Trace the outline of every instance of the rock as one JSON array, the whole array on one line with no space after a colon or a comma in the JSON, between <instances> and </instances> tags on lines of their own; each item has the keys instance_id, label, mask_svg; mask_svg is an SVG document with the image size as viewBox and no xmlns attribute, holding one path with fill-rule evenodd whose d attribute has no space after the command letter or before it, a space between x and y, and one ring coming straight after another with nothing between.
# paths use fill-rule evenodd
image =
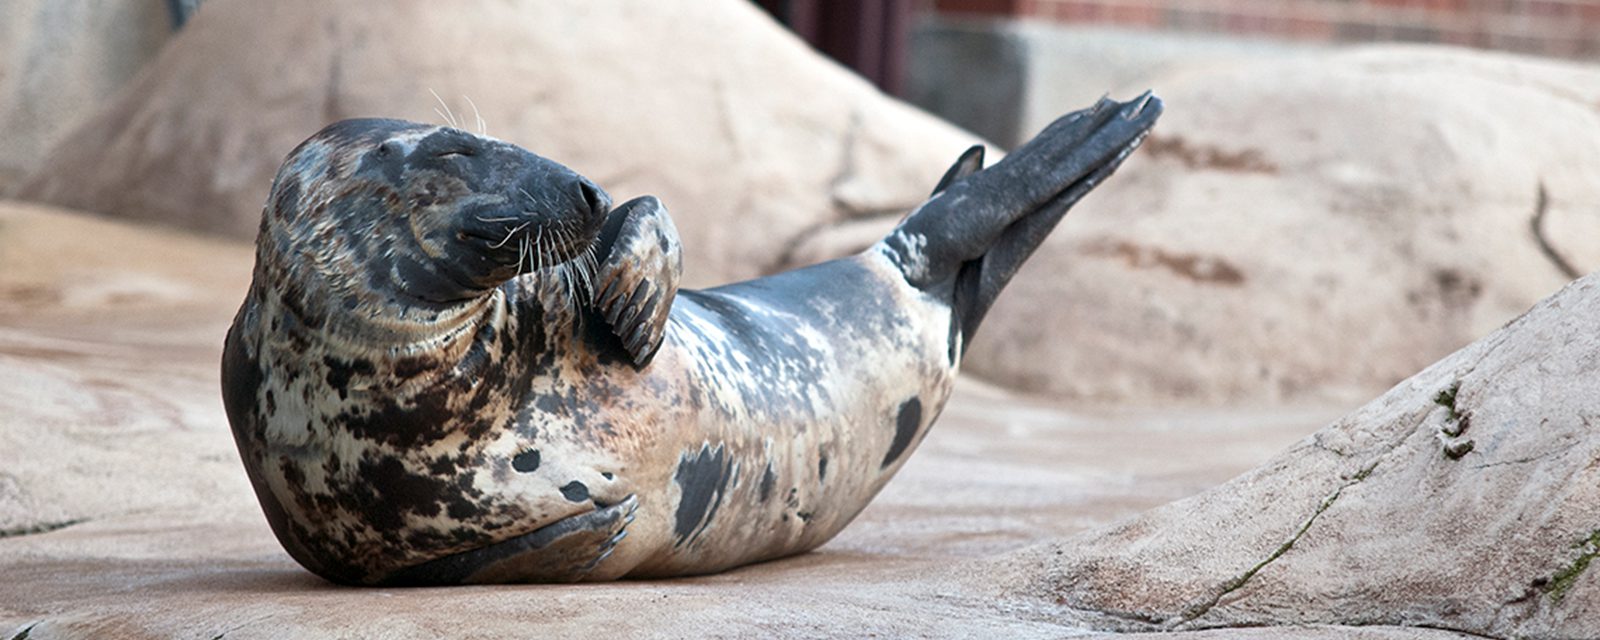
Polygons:
<instances>
[{"instance_id":1,"label":"rock","mask_svg":"<svg viewBox=\"0 0 1600 640\"><path fill-rule=\"evenodd\" d=\"M10 0L0 4L0 133L0 192L42 163L44 154L76 125L99 110L152 57L171 33L171 17L166 3L130 0Z\"/></svg>"},{"instance_id":2,"label":"rock","mask_svg":"<svg viewBox=\"0 0 1600 640\"><path fill-rule=\"evenodd\" d=\"M238 460L219 400L217 373L221 341L249 280L253 252L241 243L220 243L46 208L0 201L0 537L41 531L108 517L168 508L198 508L215 501L254 501Z\"/></svg>"},{"instance_id":3,"label":"rock","mask_svg":"<svg viewBox=\"0 0 1600 640\"><path fill-rule=\"evenodd\" d=\"M685 241L687 284L703 286L762 274L782 263L791 241L821 226L865 216L898 215L924 198L950 161L975 140L968 134L880 94L864 81L814 53L750 3L738 0L670 4L627 0L541 2L477 0L447 5L416 0L388 3L382 9L310 0L270 3L219 0L208 3L120 98L65 140L19 190L22 198L242 238L253 237L272 176L289 150L327 123L348 117L381 116L440 122L440 97L464 128L478 129L480 116L489 133L568 164L606 187L617 201L645 193L657 194L673 212Z\"/></svg>"},{"instance_id":4,"label":"rock","mask_svg":"<svg viewBox=\"0 0 1600 640\"><path fill-rule=\"evenodd\" d=\"M1294 624L1362 624L1428 627L1491 637L1584 638L1600 637L1600 573L1590 566L1600 552L1600 484L1600 337L1593 321L1600 316L1600 273L1580 279L1505 327L1417 374L1371 403L1305 439L1253 471L1197 496L1165 506L1118 525L1017 554L983 575L1002 594L1055 607L1054 619L1071 620L1110 630L1174 630Z\"/></svg>"},{"instance_id":5,"label":"rock","mask_svg":"<svg viewBox=\"0 0 1600 640\"><path fill-rule=\"evenodd\" d=\"M966 370L1003 385L1062 398L1115 402L1254 403L1293 402L1316 398L1359 402L1495 328L1573 278L1600 265L1600 68L1446 49L1382 46L1175 74L1153 83L1169 104L1162 123L1129 164L1074 211L1000 299L969 352Z\"/></svg>"}]
</instances>

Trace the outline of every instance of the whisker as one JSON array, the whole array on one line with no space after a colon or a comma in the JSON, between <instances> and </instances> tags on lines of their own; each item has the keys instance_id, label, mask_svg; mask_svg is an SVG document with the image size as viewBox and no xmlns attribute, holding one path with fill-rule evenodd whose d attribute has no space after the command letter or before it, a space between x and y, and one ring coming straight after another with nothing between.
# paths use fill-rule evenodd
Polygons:
<instances>
[{"instance_id":1,"label":"whisker","mask_svg":"<svg viewBox=\"0 0 1600 640\"><path fill-rule=\"evenodd\" d=\"M486 128L486 123L482 117L474 101L468 96L464 94L461 96L468 102L472 109L475 120L480 134L486 136L488 135Z\"/></svg>"},{"instance_id":2,"label":"whisker","mask_svg":"<svg viewBox=\"0 0 1600 640\"><path fill-rule=\"evenodd\" d=\"M527 273L532 274L534 273L534 247L532 239L529 235L525 234L523 240L524 244L527 248L527 252L525 256L527 271Z\"/></svg>"},{"instance_id":3,"label":"whisker","mask_svg":"<svg viewBox=\"0 0 1600 640\"><path fill-rule=\"evenodd\" d=\"M536 260L536 265L535 272L542 272L544 269L544 258L543 247L544 227L540 226L538 234L535 240L534 252L534 256Z\"/></svg>"},{"instance_id":4,"label":"whisker","mask_svg":"<svg viewBox=\"0 0 1600 640\"><path fill-rule=\"evenodd\" d=\"M598 277L599 266L598 261L598 247L596 243L591 243L585 252L585 262L587 269L590 294L591 298L595 292L595 283Z\"/></svg>"},{"instance_id":5,"label":"whisker","mask_svg":"<svg viewBox=\"0 0 1600 640\"><path fill-rule=\"evenodd\" d=\"M475 216L476 219L481 222L490 223L508 222L518 219L514 216L510 216L497 218L486 218L479 216Z\"/></svg>"},{"instance_id":6,"label":"whisker","mask_svg":"<svg viewBox=\"0 0 1600 640\"><path fill-rule=\"evenodd\" d=\"M459 128L458 122L449 107L431 87L429 91L443 109L443 113L439 113L439 108L435 108L435 112L448 121L449 125L453 128Z\"/></svg>"},{"instance_id":7,"label":"whisker","mask_svg":"<svg viewBox=\"0 0 1600 640\"><path fill-rule=\"evenodd\" d=\"M494 249L498 249L506 245L516 233L522 230L531 224L531 222L524 222L524 223L507 232L506 236L501 241L489 246Z\"/></svg>"},{"instance_id":8,"label":"whisker","mask_svg":"<svg viewBox=\"0 0 1600 640\"><path fill-rule=\"evenodd\" d=\"M523 268L525 260L527 256L528 246L528 238L524 234L519 240L519 246L516 275L513 277L520 277L523 273Z\"/></svg>"}]
</instances>

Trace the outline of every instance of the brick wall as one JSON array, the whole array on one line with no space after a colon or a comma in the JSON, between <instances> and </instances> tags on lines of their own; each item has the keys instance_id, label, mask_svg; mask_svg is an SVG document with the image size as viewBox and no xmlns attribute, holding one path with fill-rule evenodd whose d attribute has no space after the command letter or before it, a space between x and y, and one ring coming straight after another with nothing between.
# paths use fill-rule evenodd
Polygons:
<instances>
[{"instance_id":1,"label":"brick wall","mask_svg":"<svg viewBox=\"0 0 1600 640\"><path fill-rule=\"evenodd\" d=\"M1006 16L1056 21L1326 42L1394 41L1439 43L1600 61L1600 0L935 0L937 10L948 15Z\"/></svg>"}]
</instances>

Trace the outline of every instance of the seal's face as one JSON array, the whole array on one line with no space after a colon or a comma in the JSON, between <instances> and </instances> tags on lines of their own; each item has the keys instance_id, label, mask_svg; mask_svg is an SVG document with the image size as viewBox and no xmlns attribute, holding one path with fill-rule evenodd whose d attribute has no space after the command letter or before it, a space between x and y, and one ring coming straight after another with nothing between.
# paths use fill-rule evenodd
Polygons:
<instances>
[{"instance_id":1,"label":"seal's face","mask_svg":"<svg viewBox=\"0 0 1600 640\"><path fill-rule=\"evenodd\" d=\"M355 119L329 125L290 154L276 180L264 224L282 251L311 265L336 294L371 293L411 303L442 305L477 298L520 272L565 263L590 248L609 209L610 198L594 184L566 167L513 145L452 128L381 119Z\"/></svg>"}]
</instances>

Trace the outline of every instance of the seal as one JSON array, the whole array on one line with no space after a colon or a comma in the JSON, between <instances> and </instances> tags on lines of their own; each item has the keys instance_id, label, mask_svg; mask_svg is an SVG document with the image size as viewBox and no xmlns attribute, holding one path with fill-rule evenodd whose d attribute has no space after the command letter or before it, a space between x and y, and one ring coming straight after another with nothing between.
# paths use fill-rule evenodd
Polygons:
<instances>
[{"instance_id":1,"label":"seal","mask_svg":"<svg viewBox=\"0 0 1600 640\"><path fill-rule=\"evenodd\" d=\"M984 170L982 146L963 153L933 192L890 235L861 254L763 278L705 290L678 290L682 254L672 222L659 200L645 196L612 208L606 192L574 171L508 143L453 129L378 118L332 124L296 148L283 163L263 212L252 284L226 338L222 366L223 399L243 463L272 529L290 555L309 570L333 582L366 585L571 581L701 574L812 550L840 532L904 463L944 406L969 340L998 293L1071 206L1115 169L1153 126L1163 105L1148 93L1126 104L1107 100L1062 118L996 165Z\"/></svg>"}]
</instances>

